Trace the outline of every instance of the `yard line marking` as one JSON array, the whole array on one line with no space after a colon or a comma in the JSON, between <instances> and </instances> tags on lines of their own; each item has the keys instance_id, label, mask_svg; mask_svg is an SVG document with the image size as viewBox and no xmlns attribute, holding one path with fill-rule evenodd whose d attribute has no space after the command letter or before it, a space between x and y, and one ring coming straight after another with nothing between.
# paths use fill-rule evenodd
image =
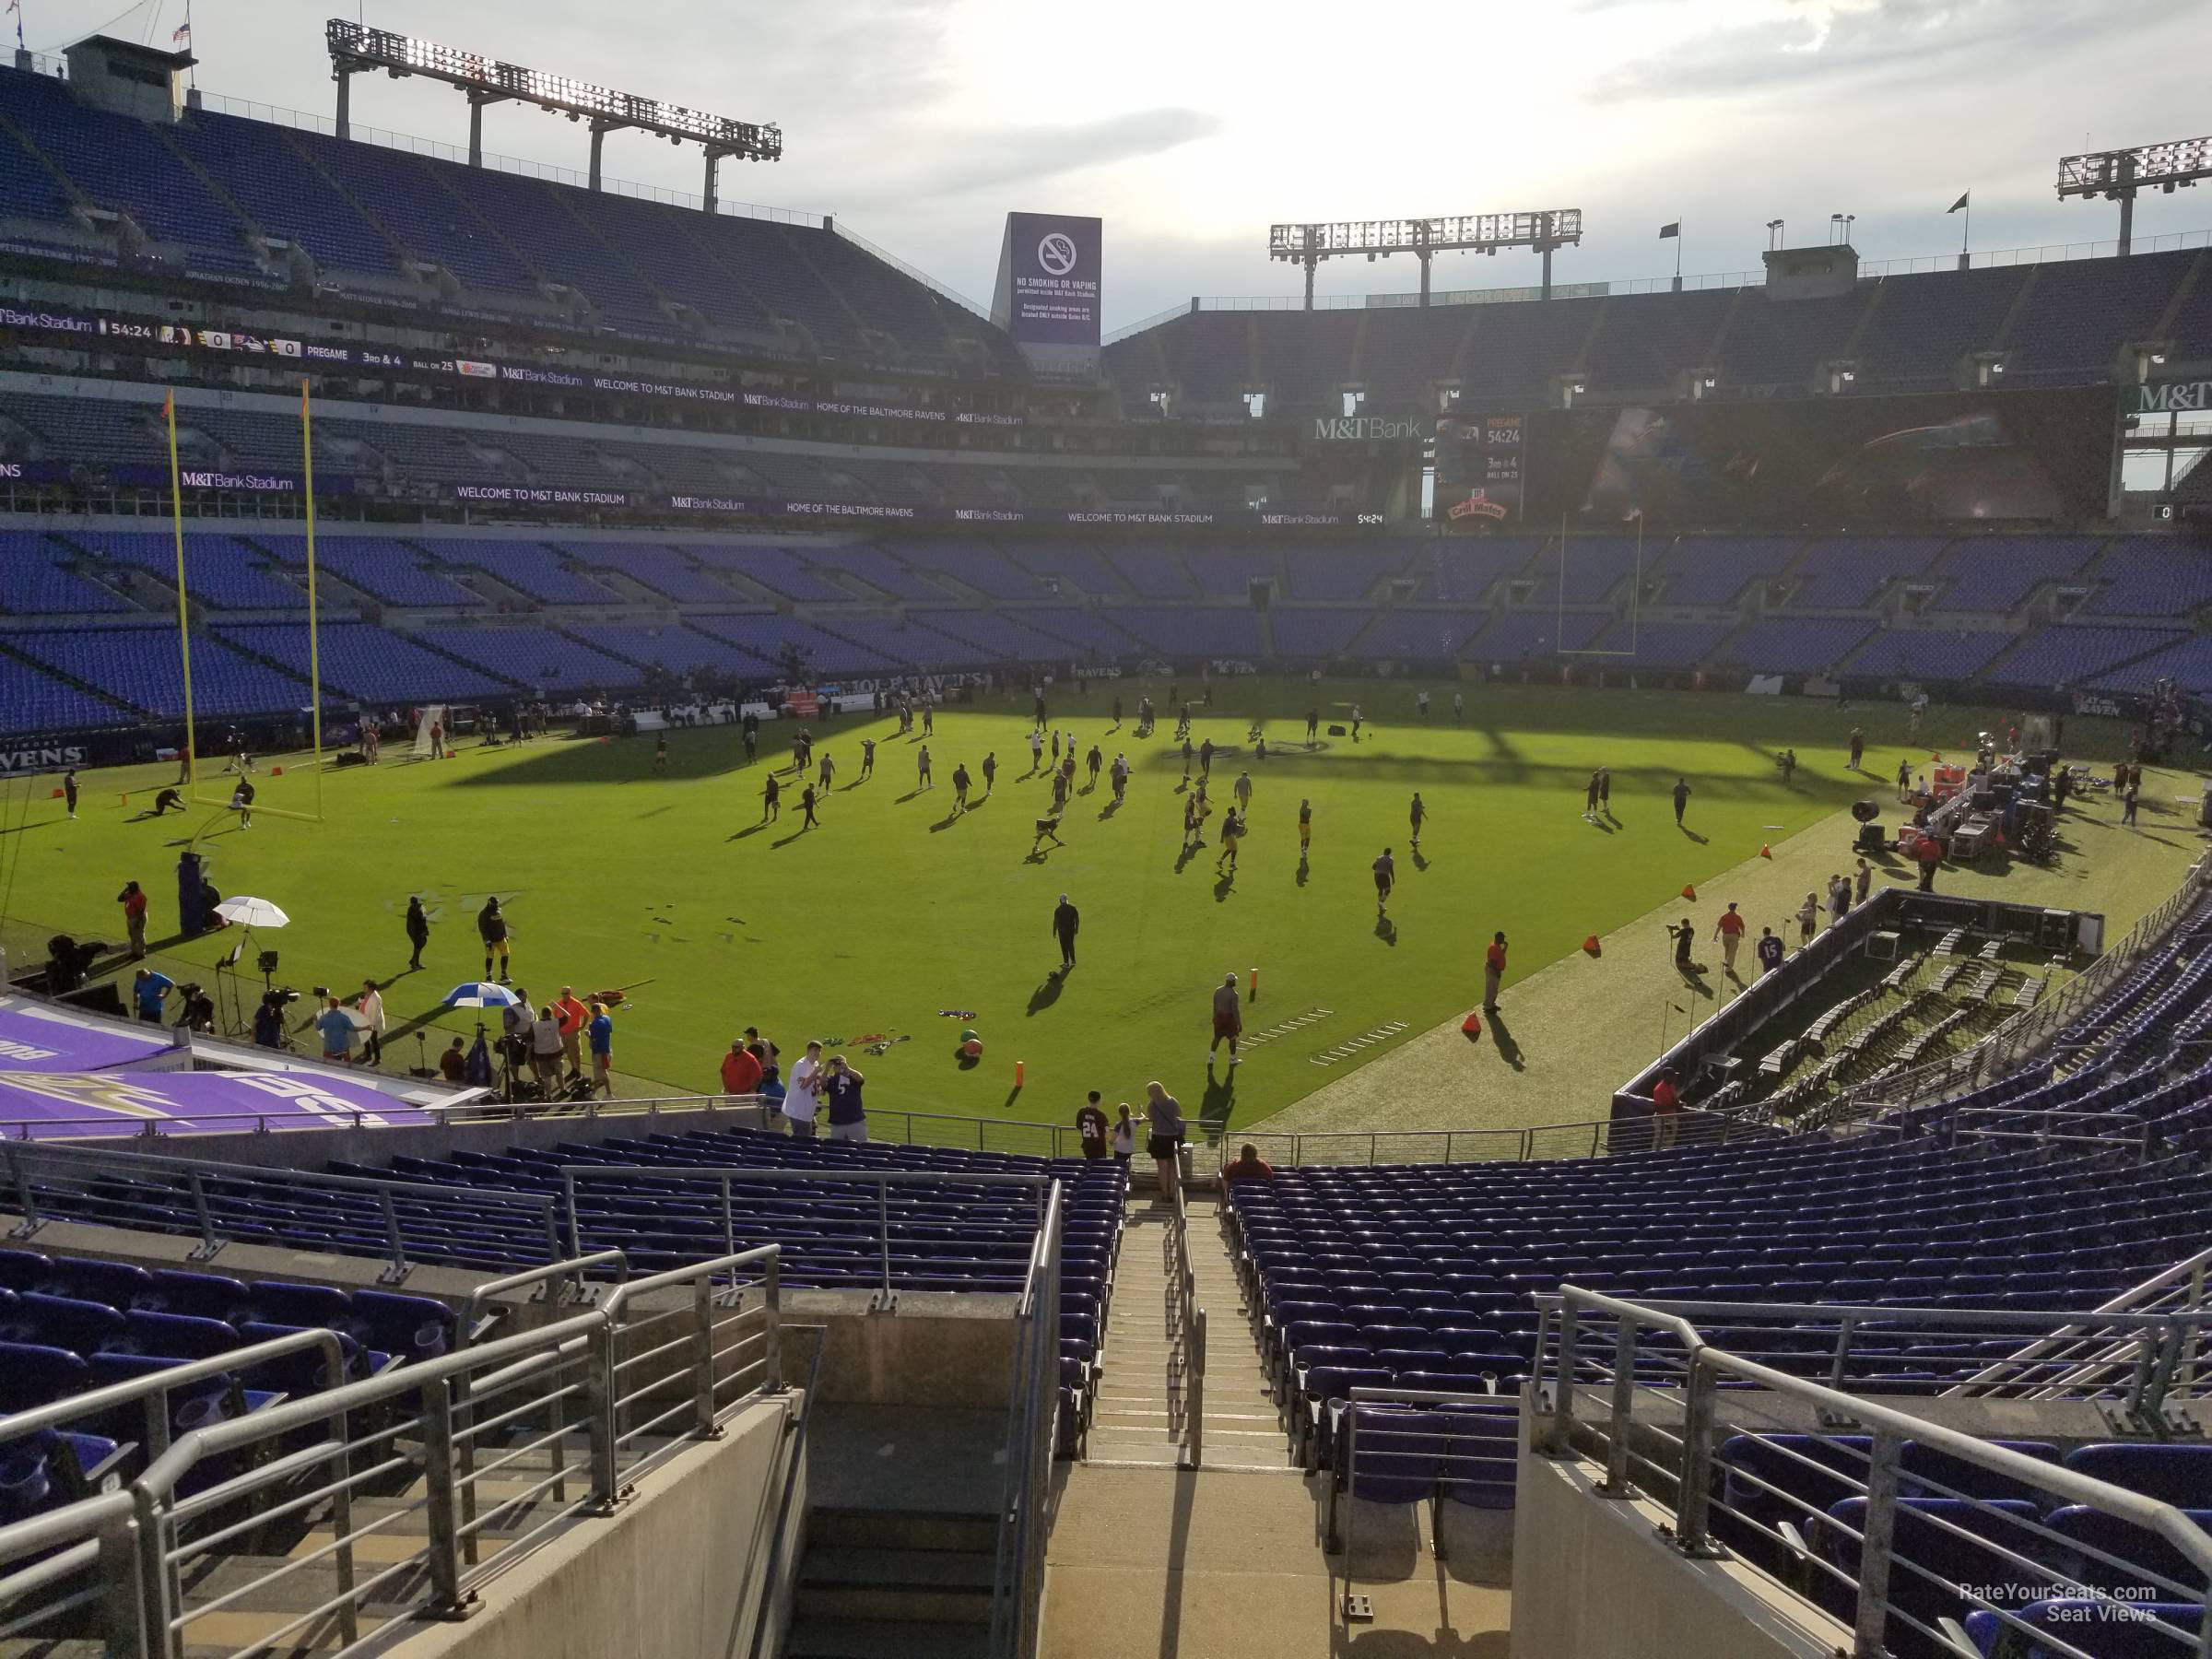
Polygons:
<instances>
[{"instance_id":1,"label":"yard line marking","mask_svg":"<svg viewBox=\"0 0 2212 1659\"><path fill-rule=\"evenodd\" d=\"M1368 1047L1382 1043L1408 1029L1407 1021L1388 1021L1331 1049L1317 1052L1309 1057L1312 1064L1325 1067L1359 1054Z\"/></svg>"}]
</instances>

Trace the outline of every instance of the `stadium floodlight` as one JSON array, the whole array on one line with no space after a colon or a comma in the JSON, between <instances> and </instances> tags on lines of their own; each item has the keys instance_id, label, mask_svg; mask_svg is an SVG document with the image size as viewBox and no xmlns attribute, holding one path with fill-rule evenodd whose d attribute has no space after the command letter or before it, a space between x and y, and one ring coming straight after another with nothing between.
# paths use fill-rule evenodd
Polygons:
<instances>
[{"instance_id":1,"label":"stadium floodlight","mask_svg":"<svg viewBox=\"0 0 2212 1659\"><path fill-rule=\"evenodd\" d=\"M603 138L606 132L632 127L677 144L700 142L705 153L704 207L714 210L718 165L722 159L778 160L782 151L781 129L708 113L484 57L473 53L335 18L326 23L326 42L337 88L337 136L348 136L350 80L355 74L382 71L396 78L421 75L462 88L470 106L470 165L482 166L482 110L488 104L510 100L529 103L590 124L589 188L601 188Z\"/></svg>"},{"instance_id":2,"label":"stadium floodlight","mask_svg":"<svg viewBox=\"0 0 2212 1659\"><path fill-rule=\"evenodd\" d=\"M2118 253L2124 256L2131 252L2134 200L2139 190L2149 188L2168 194L2212 176L2212 136L2061 158L2056 191L2059 199L2102 197L2119 202L2121 213Z\"/></svg>"},{"instance_id":3,"label":"stadium floodlight","mask_svg":"<svg viewBox=\"0 0 2212 1659\"><path fill-rule=\"evenodd\" d=\"M1550 298L1552 251L1583 240L1580 208L1502 214L1451 216L1437 218L1272 225L1268 258L1302 265L1305 271L1305 308L1312 309L1315 269L1322 259L1356 254L1372 258L1412 253L1421 261L1419 304L1430 304L1431 256L1439 252L1471 251L1494 254L1502 248L1527 247L1543 255L1542 295Z\"/></svg>"}]
</instances>

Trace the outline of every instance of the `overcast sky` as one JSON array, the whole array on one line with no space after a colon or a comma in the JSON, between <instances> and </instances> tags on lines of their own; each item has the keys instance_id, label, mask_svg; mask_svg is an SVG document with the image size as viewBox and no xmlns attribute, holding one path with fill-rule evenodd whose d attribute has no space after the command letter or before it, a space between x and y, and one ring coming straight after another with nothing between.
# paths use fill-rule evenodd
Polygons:
<instances>
[{"instance_id":1,"label":"overcast sky","mask_svg":"<svg viewBox=\"0 0 2212 1659\"><path fill-rule=\"evenodd\" d=\"M1869 260L1956 252L1963 225L1944 209L1970 187L1976 249L2111 239L2117 208L2053 197L2060 154L2200 135L2212 117L2203 91L2212 0L1392 0L1382 5L1155 0L1040 6L1031 0L379 0L363 20L527 65L783 128L782 163L723 165L723 195L828 213L965 295L987 301L1007 209L1096 214L1106 219L1105 321L1110 329L1203 295L1296 293L1299 273L1265 258L1271 221L1582 207L1586 243L1557 256L1560 281L1667 276L1675 248L1653 240L1661 221L1682 220L1686 273L1754 268L1773 217L1787 220L1791 243L1827 241L1831 212L1857 215L1852 239ZM341 0L194 0L194 40L204 89L327 115L334 102L321 25ZM167 42L185 1L21 0L29 46L45 51L96 29ZM450 88L361 76L353 88L355 123L463 144L467 110ZM560 118L512 105L486 112L488 150L582 169L587 138ZM606 142L608 175L696 192L699 152L618 133ZM2137 238L2212 227L2212 185L2138 203ZM1490 287L1533 280L1532 258L1440 257L1438 287ZM1324 292L1405 290L1417 285L1411 260L1323 267Z\"/></svg>"}]
</instances>

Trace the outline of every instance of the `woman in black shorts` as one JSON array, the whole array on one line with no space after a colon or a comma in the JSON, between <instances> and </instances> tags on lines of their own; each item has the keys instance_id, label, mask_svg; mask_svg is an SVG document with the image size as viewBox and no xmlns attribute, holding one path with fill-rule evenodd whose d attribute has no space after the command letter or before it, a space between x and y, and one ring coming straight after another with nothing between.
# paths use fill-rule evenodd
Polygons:
<instances>
[{"instance_id":1,"label":"woman in black shorts","mask_svg":"<svg viewBox=\"0 0 2212 1659\"><path fill-rule=\"evenodd\" d=\"M1167 1093L1162 1083L1155 1080L1147 1085L1147 1102L1144 1119L1147 1125L1147 1155L1157 1160L1160 1195L1171 1203L1177 1184L1180 1150L1188 1134L1178 1100Z\"/></svg>"}]
</instances>

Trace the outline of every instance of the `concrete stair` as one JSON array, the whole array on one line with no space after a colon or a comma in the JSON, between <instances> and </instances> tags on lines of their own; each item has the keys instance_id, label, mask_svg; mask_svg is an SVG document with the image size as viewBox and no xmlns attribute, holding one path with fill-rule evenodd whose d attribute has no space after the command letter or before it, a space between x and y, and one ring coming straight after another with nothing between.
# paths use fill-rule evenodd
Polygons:
<instances>
[{"instance_id":1,"label":"concrete stair","mask_svg":"<svg viewBox=\"0 0 2212 1659\"><path fill-rule=\"evenodd\" d=\"M806 1550L801 1560L794 1621L783 1646L784 1659L871 1659L893 1653L923 1659L981 1659L988 1646L997 1528L991 1515L816 1507L809 1515Z\"/></svg>"},{"instance_id":2,"label":"concrete stair","mask_svg":"<svg viewBox=\"0 0 2212 1659\"><path fill-rule=\"evenodd\" d=\"M1087 1461L1107 1465L1174 1467L1184 1455L1182 1428L1187 1402L1182 1347L1174 1328L1177 1312L1166 1265L1169 1210L1156 1199L1132 1197L1117 1267L1114 1293L1100 1352L1102 1373L1087 1444ZM1207 1312L1209 1343L1203 1398L1203 1467L1279 1472L1291 1471L1287 1434L1261 1369L1249 1316L1219 1224L1219 1209L1211 1196L1189 1199L1189 1234L1198 1304Z\"/></svg>"}]
</instances>

